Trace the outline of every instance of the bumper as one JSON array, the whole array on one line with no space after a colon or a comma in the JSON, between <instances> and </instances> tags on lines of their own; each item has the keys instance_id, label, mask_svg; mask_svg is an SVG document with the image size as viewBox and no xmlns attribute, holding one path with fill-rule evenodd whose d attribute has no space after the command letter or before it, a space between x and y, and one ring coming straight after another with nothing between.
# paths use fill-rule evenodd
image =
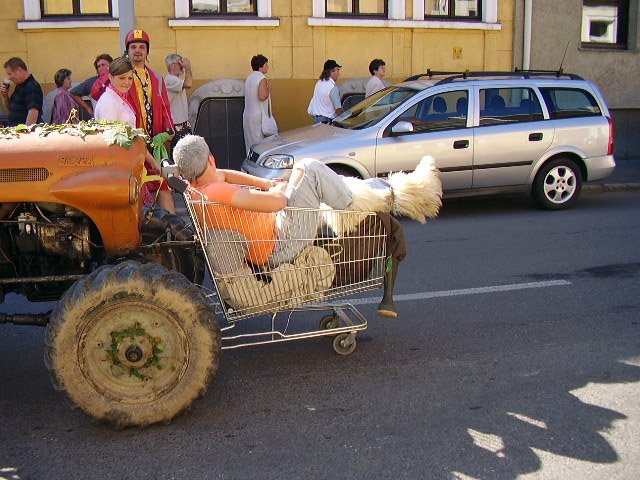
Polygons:
<instances>
[{"instance_id":1,"label":"bumper","mask_svg":"<svg viewBox=\"0 0 640 480\"><path fill-rule=\"evenodd\" d=\"M607 155L600 157L593 157L585 159L585 163L587 167L587 181L599 180L610 176L614 171L616 164L613 155Z\"/></svg>"}]
</instances>

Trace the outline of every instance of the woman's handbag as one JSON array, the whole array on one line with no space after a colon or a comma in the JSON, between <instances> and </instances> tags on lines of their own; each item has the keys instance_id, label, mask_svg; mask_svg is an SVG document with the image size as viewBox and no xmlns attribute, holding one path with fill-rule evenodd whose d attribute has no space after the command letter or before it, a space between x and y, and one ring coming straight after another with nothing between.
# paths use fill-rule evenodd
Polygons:
<instances>
[{"instance_id":1,"label":"woman's handbag","mask_svg":"<svg viewBox=\"0 0 640 480\"><path fill-rule=\"evenodd\" d=\"M278 133L278 128L275 119L272 114L271 109L271 98L269 95L268 102L268 110L266 114L262 109L261 125L261 129L263 136L267 137L275 135Z\"/></svg>"}]
</instances>

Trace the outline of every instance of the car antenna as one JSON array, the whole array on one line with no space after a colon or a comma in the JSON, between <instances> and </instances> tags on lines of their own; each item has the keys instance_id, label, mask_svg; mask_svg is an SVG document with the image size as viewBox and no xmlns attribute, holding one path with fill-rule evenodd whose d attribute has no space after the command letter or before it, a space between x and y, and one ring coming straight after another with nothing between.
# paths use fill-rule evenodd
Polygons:
<instances>
[{"instance_id":1,"label":"car antenna","mask_svg":"<svg viewBox=\"0 0 640 480\"><path fill-rule=\"evenodd\" d=\"M558 68L557 76L560 77L563 73L563 63L566 56L567 51L570 41L567 41L567 45L566 45L560 65L559 70Z\"/></svg>"}]
</instances>

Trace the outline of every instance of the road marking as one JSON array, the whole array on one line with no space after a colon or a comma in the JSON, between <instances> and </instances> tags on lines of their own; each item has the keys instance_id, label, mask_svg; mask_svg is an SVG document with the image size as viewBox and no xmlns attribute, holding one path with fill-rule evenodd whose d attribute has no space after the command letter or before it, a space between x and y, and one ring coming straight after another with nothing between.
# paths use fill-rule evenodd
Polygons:
<instances>
[{"instance_id":1,"label":"road marking","mask_svg":"<svg viewBox=\"0 0 640 480\"><path fill-rule=\"evenodd\" d=\"M571 285L571 282L564 280L551 280L553 281L532 282L528 283L503 285L463 289L450 290L409 294L394 295L394 302L400 301L415 300L443 297L449 297L465 295L480 294L518 290ZM363 298L349 301L350 304L356 305L378 304L381 298Z\"/></svg>"}]
</instances>

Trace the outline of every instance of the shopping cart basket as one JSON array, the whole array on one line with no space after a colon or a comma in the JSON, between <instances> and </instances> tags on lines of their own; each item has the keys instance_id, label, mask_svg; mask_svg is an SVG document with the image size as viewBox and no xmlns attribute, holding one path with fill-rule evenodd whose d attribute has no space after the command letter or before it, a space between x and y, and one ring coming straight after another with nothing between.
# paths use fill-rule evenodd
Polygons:
<instances>
[{"instance_id":1,"label":"shopping cart basket","mask_svg":"<svg viewBox=\"0 0 640 480\"><path fill-rule=\"evenodd\" d=\"M221 326L223 349L303 339L320 336L333 336L333 349L340 354L350 354L356 347L355 333L367 328L367 319L351 304L330 302L336 298L381 287L386 267L386 237L384 228L376 213L287 207L276 215L276 224L287 217L288 232L273 241L247 239L240 231L260 228L253 212L230 209L203 199L199 192L175 177L170 177L169 184L182 194L212 281L213 288L202 287L205 294L215 307L216 314L223 317L226 323ZM323 314L319 323L309 329L307 319L296 319L309 311ZM268 262L259 266L248 260L272 251ZM299 226L315 234L302 237L295 233ZM268 322L243 322L238 321L260 317ZM242 327L230 332L242 322Z\"/></svg>"}]
</instances>

